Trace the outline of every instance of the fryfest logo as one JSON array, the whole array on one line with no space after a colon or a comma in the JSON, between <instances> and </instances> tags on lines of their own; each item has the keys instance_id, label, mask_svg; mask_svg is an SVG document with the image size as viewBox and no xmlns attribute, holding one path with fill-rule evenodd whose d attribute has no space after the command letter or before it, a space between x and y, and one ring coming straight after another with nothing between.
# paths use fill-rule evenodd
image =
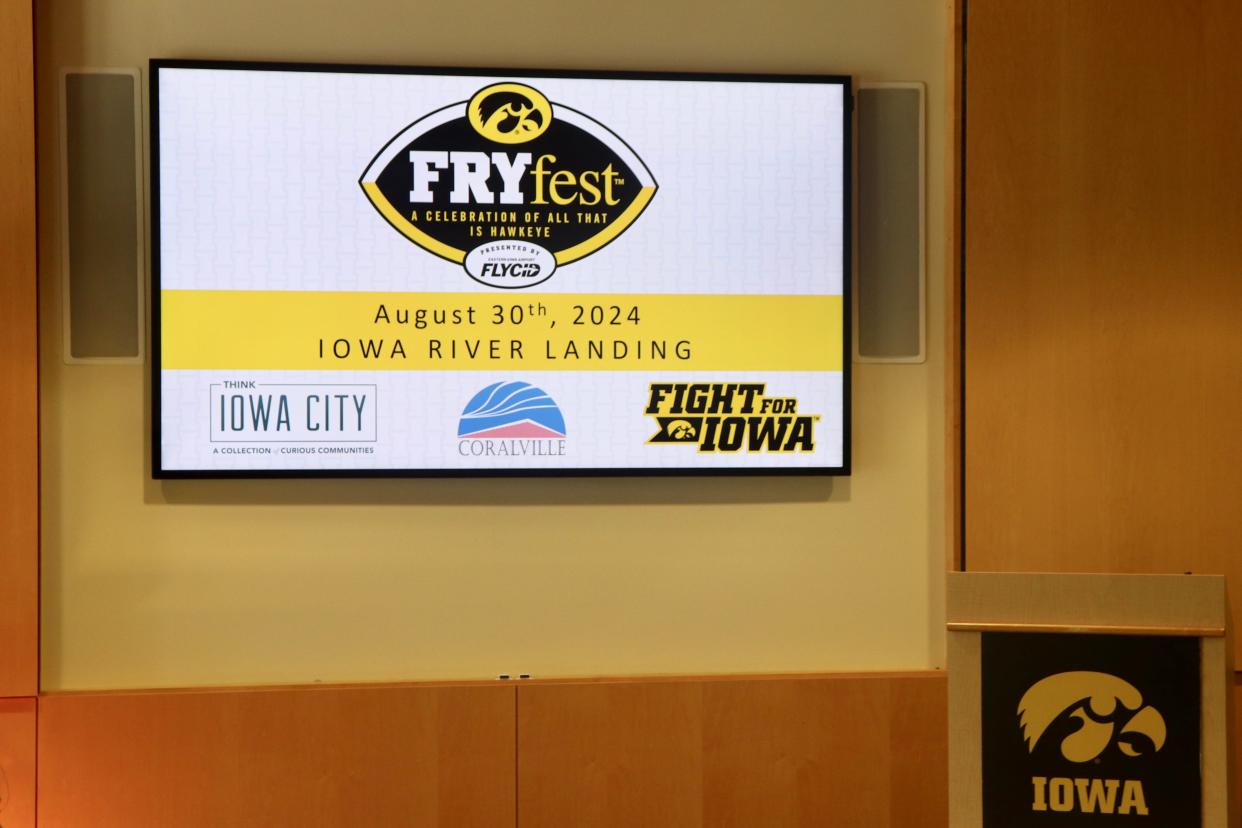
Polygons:
<instances>
[{"instance_id":1,"label":"fryfest logo","mask_svg":"<svg viewBox=\"0 0 1242 828\"><path fill-rule=\"evenodd\" d=\"M1128 682L1110 674L1088 671L1073 671L1051 675L1035 683L1021 698L1018 709L1023 734L1030 754L1034 754L1042 739L1054 727L1060 734L1074 721L1078 727L1060 739L1058 747L1061 758L1077 764L1097 763L1113 747L1125 757L1137 757L1159 751L1165 744L1167 733L1165 719L1154 707L1144 704L1140 691ZM1141 780L1032 776L1032 811L1041 811L1147 815L1148 808Z\"/></svg>"},{"instance_id":2,"label":"fryfest logo","mask_svg":"<svg viewBox=\"0 0 1242 828\"><path fill-rule=\"evenodd\" d=\"M649 399L644 414L655 418L660 430L648 440L648 444L696 444L700 453L721 452L812 452L814 448L813 429L820 416L799 414L797 398L766 396L766 383L652 383L649 388Z\"/></svg>"},{"instance_id":3,"label":"fryfest logo","mask_svg":"<svg viewBox=\"0 0 1242 828\"><path fill-rule=\"evenodd\" d=\"M637 154L616 134L584 113L550 101L538 90L518 82L487 85L466 101L448 105L417 120L391 139L372 161L359 181L368 198L390 225L423 249L462 266L473 279L489 286L508 289L529 287L547 280L558 267L588 256L616 238L642 213L657 189L656 181Z\"/></svg>"}]
</instances>

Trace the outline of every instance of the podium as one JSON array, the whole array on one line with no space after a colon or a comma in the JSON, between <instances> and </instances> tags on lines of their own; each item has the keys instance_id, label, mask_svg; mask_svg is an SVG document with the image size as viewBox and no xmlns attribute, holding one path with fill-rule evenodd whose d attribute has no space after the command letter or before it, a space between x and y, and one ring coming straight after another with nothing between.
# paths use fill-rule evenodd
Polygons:
<instances>
[{"instance_id":1,"label":"podium","mask_svg":"<svg viewBox=\"0 0 1242 828\"><path fill-rule=\"evenodd\" d=\"M947 595L950 750L950 828L1066 828L1133 825L1148 828L1221 828L1237 826L1233 785L1233 665L1225 580L1222 576L949 573Z\"/></svg>"}]
</instances>

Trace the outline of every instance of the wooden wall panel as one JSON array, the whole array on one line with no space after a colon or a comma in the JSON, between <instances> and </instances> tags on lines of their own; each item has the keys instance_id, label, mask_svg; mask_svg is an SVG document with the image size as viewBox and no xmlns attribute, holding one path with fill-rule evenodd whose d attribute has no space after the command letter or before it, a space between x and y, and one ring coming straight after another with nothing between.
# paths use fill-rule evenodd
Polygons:
<instances>
[{"instance_id":1,"label":"wooden wall panel","mask_svg":"<svg viewBox=\"0 0 1242 828\"><path fill-rule=\"evenodd\" d=\"M372 687L47 695L39 701L39 828L164 828L366 825L370 828L421 826L549 826L650 828L832 826L945 826L947 819L947 694L942 672L807 677L527 683L509 685Z\"/></svg>"},{"instance_id":2,"label":"wooden wall panel","mask_svg":"<svg viewBox=\"0 0 1242 828\"><path fill-rule=\"evenodd\" d=\"M1242 761L1242 716L1237 715L1242 708L1242 678L1235 672L1234 684L1233 737L1232 748L1233 753L1231 758L1234 774L1233 782L1234 788L1233 802L1235 809L1239 808L1242 797Z\"/></svg>"},{"instance_id":3,"label":"wooden wall panel","mask_svg":"<svg viewBox=\"0 0 1242 828\"><path fill-rule=\"evenodd\" d=\"M39 704L39 828L218 828L322 827L503 828L514 821L514 689L509 686L419 686L125 694L45 695Z\"/></svg>"},{"instance_id":4,"label":"wooden wall panel","mask_svg":"<svg viewBox=\"0 0 1242 828\"><path fill-rule=\"evenodd\" d=\"M946 51L946 116L944 170L945 180L945 282L944 291L945 313L944 327L945 393L945 450L944 501L946 536L945 557L947 571L958 571L963 568L962 475L962 444L963 432L961 396L962 381L961 248L963 214L961 194L962 160L962 99L964 11L966 0L947 0L950 28Z\"/></svg>"},{"instance_id":5,"label":"wooden wall panel","mask_svg":"<svg viewBox=\"0 0 1242 828\"><path fill-rule=\"evenodd\" d=\"M36 828L36 717L37 703L35 699L22 698L18 699L0 699L0 825L4 828Z\"/></svg>"},{"instance_id":6,"label":"wooden wall panel","mask_svg":"<svg viewBox=\"0 0 1242 828\"><path fill-rule=\"evenodd\" d=\"M1242 486L1242 234L1242 78L1236 55L1242 36L1242 5L1233 0L1178 4L1149 0L1121 4L1100 0L988 0L967 10L965 165L965 553L969 570L1226 573L1233 580L1235 627L1242 607L1242 524L1236 516Z\"/></svg>"},{"instance_id":7,"label":"wooden wall panel","mask_svg":"<svg viewBox=\"0 0 1242 828\"><path fill-rule=\"evenodd\" d=\"M0 696L33 696L38 690L38 427L36 308L33 39L30 0L0 0Z\"/></svg>"},{"instance_id":8,"label":"wooden wall panel","mask_svg":"<svg viewBox=\"0 0 1242 828\"><path fill-rule=\"evenodd\" d=\"M587 827L750 828L919 826L929 828L947 824L947 695L943 673L722 680L522 685L518 691L518 796L521 828Z\"/></svg>"}]
</instances>

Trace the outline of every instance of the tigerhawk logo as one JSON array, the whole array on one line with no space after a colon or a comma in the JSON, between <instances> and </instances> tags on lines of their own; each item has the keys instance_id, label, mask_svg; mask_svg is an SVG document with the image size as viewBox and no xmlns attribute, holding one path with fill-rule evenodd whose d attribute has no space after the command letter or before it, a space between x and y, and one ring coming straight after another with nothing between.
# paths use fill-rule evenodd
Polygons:
<instances>
[{"instance_id":1,"label":"tigerhawk logo","mask_svg":"<svg viewBox=\"0 0 1242 828\"><path fill-rule=\"evenodd\" d=\"M645 415L655 418L659 430L646 443L651 444L694 444L700 452L772 452L777 453L810 452L814 451L814 425L821 417L799 413L797 398L766 396L766 383L651 383Z\"/></svg>"},{"instance_id":2,"label":"tigerhawk logo","mask_svg":"<svg viewBox=\"0 0 1242 828\"><path fill-rule=\"evenodd\" d=\"M523 83L501 82L480 88L469 100L453 103L419 118L393 137L372 160L358 181L367 197L388 224L422 249L462 266L473 279L493 288L528 288L547 280L557 268L588 256L615 239L640 216L657 190L655 179L638 155L620 137L590 116L548 98L540 91Z\"/></svg>"},{"instance_id":3,"label":"tigerhawk logo","mask_svg":"<svg viewBox=\"0 0 1242 828\"><path fill-rule=\"evenodd\" d=\"M1055 674L1041 680L1028 689L1020 701L1018 711L1029 753L1033 752L1040 739L1054 721L1065 715L1080 722L1081 727L1063 739L1060 745L1061 754L1070 762L1085 763L1098 758L1114 741L1123 754L1133 757L1161 750L1166 740L1166 725L1163 717L1154 707L1144 706L1140 691L1128 682L1106 673L1076 671Z\"/></svg>"},{"instance_id":4,"label":"tigerhawk logo","mask_svg":"<svg viewBox=\"0 0 1242 828\"><path fill-rule=\"evenodd\" d=\"M1167 736L1166 722L1159 711L1144 703L1141 692L1127 681L1106 673L1087 671L1072 671L1052 675L1038 681L1028 689L1019 702L1018 713L1028 753L1034 753L1042 738L1057 723L1068 725L1068 720L1077 721L1078 727L1062 738L1058 746L1060 755L1070 762L1081 764L1097 762L1114 744L1123 756L1134 757L1157 752L1164 746ZM1141 781L1134 780L1032 776L1032 811L1047 811L1145 815L1149 811Z\"/></svg>"}]
</instances>

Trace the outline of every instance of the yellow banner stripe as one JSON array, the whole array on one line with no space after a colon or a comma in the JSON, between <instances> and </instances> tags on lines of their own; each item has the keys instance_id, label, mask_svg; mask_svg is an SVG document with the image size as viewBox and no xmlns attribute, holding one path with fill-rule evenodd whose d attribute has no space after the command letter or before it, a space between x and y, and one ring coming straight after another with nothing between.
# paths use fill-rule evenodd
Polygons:
<instances>
[{"instance_id":1,"label":"yellow banner stripe","mask_svg":"<svg viewBox=\"0 0 1242 828\"><path fill-rule=\"evenodd\" d=\"M162 366L167 369L344 370L688 370L841 371L843 303L840 296L757 295L611 294L501 296L473 293L413 293L162 290Z\"/></svg>"}]
</instances>

